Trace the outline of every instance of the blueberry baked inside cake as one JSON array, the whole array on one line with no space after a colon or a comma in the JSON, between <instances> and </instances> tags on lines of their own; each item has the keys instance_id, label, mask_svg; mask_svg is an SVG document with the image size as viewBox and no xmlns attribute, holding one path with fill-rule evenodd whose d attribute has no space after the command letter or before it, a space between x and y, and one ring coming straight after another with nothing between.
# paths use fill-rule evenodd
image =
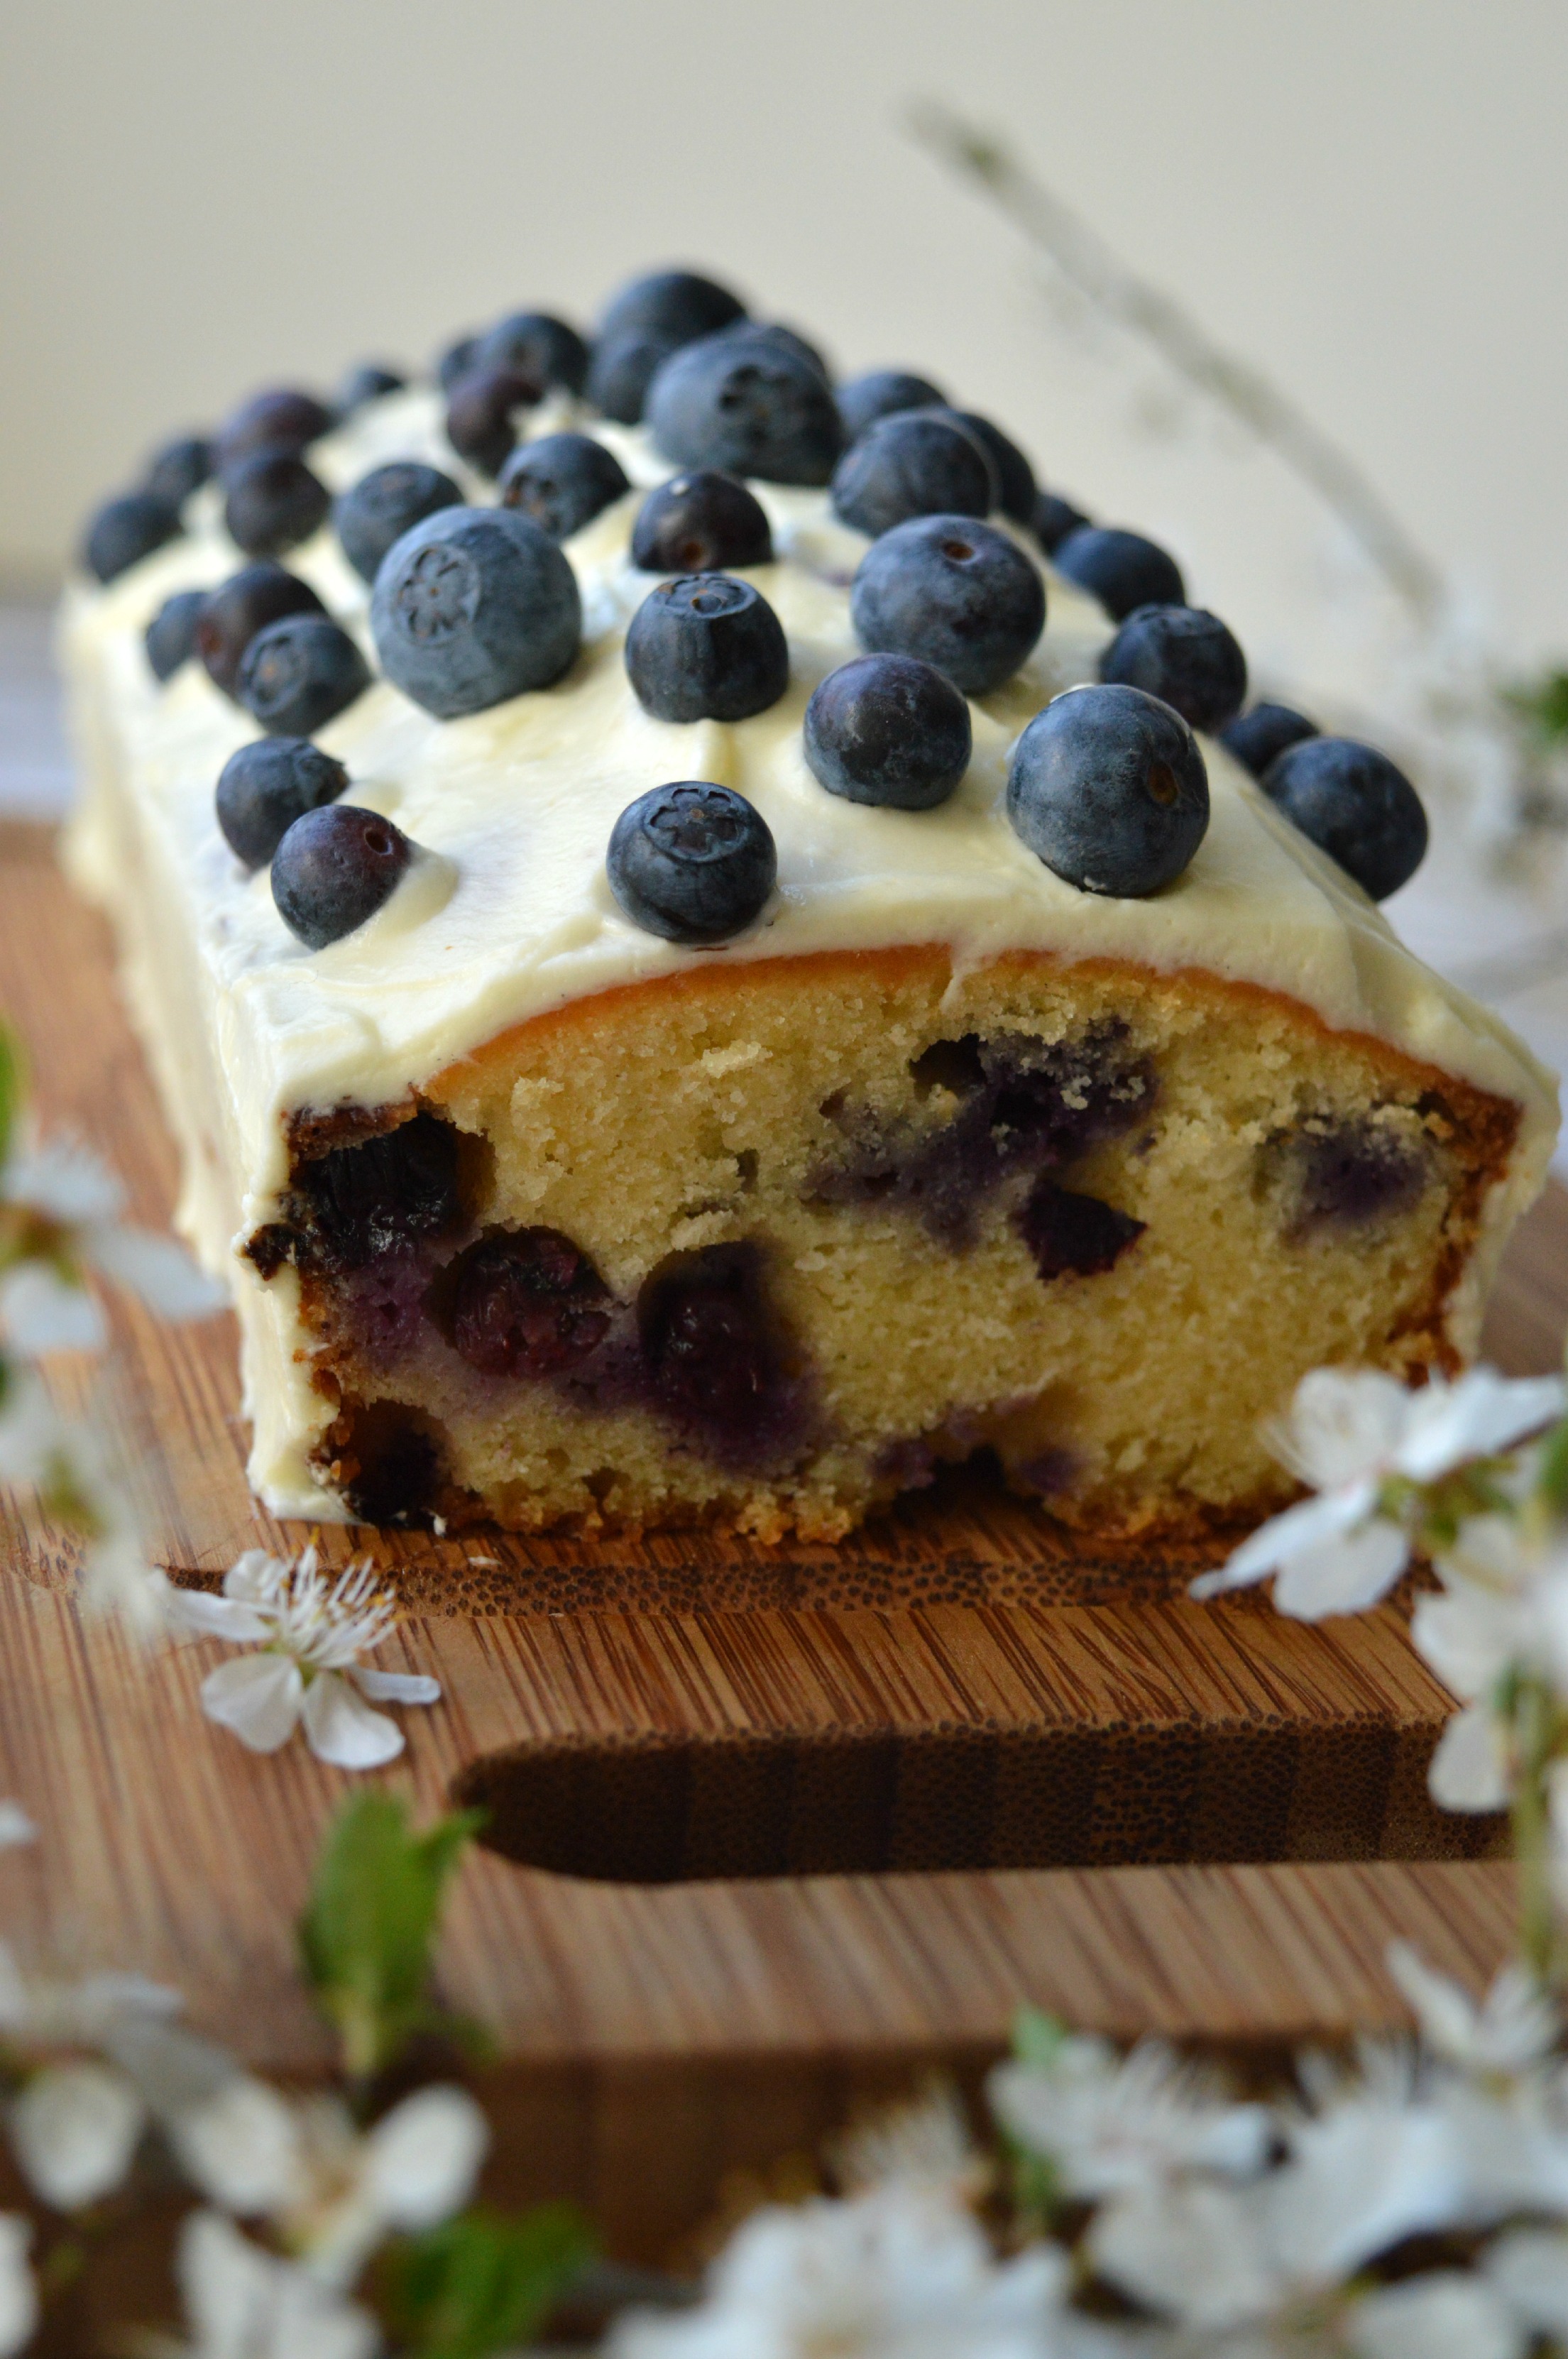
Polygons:
<instances>
[{"instance_id":1,"label":"blueberry baked inside cake","mask_svg":"<svg viewBox=\"0 0 1568 2359\"><path fill-rule=\"evenodd\" d=\"M714 1520L762 1537L839 1537L876 1506L981 1449L1053 1516L1094 1536L1198 1536L1269 1509L1280 1495L1257 1429L1315 1364L1450 1371L1474 1351L1486 1285L1511 1223L1540 1187L1556 1125L1552 1083L1499 1023L1411 959L1375 907L1420 861L1427 825L1414 788L1386 756L1247 697L1244 652L1160 549L1040 491L1016 444L922 377L881 369L836 387L814 348L691 273L660 273L621 292L591 345L559 320L520 313L452 348L428 384L362 369L335 405L279 389L158 453L144 484L98 512L63 627L86 788L67 844L72 874L114 918L127 990L184 1155L181 1226L234 1290L257 1492L283 1515L597 1529Z\"/></svg>"}]
</instances>

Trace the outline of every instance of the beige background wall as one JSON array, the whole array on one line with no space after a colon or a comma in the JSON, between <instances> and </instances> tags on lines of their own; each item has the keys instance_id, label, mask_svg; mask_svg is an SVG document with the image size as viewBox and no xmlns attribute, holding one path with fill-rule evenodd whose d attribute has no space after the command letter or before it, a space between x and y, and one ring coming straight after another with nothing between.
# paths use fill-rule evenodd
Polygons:
<instances>
[{"instance_id":1,"label":"beige background wall","mask_svg":"<svg viewBox=\"0 0 1568 2359\"><path fill-rule=\"evenodd\" d=\"M1222 337L1276 372L1358 456L1439 558L1481 596L1520 651L1568 644L1568 504L1561 455L1568 390L1563 223L1568 216L1568 11L1560 0L660 0L658 6L506 0L4 0L0 9L0 571L58 569L83 507L164 430L208 419L258 378L327 381L359 353L421 358L446 333L524 300L584 312L629 267L665 257L703 259L773 310L818 331L844 366L908 359L1011 426L1059 487L1168 537L1265 667L1308 683L1365 660L1365 620L1312 507L1276 469L1191 413L1171 422L1167 386L1114 335L1091 350L1044 303L1020 239L911 144L898 119L910 98L934 92L996 125L1134 262L1183 297Z\"/></svg>"}]
</instances>

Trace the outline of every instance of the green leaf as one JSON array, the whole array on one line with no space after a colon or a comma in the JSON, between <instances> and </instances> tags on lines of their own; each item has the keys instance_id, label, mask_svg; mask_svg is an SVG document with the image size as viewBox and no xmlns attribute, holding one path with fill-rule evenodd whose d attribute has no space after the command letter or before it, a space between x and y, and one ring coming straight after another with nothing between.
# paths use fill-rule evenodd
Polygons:
<instances>
[{"instance_id":1,"label":"green leaf","mask_svg":"<svg viewBox=\"0 0 1568 2359\"><path fill-rule=\"evenodd\" d=\"M1568 737L1568 670L1555 669L1542 674L1536 680L1513 686L1504 691L1505 699L1548 745Z\"/></svg>"},{"instance_id":2,"label":"green leaf","mask_svg":"<svg viewBox=\"0 0 1568 2359\"><path fill-rule=\"evenodd\" d=\"M1019 2062L1028 2066L1046 2068L1052 2066L1068 2034L1067 2027L1060 2019L1029 2005L1018 2008L1013 2020L1012 2032L1013 2053Z\"/></svg>"},{"instance_id":3,"label":"green leaf","mask_svg":"<svg viewBox=\"0 0 1568 2359\"><path fill-rule=\"evenodd\" d=\"M1537 1478L1538 1491L1545 1502L1559 1516L1568 1512L1568 1418L1551 1428L1545 1437Z\"/></svg>"},{"instance_id":4,"label":"green leaf","mask_svg":"<svg viewBox=\"0 0 1568 2359\"><path fill-rule=\"evenodd\" d=\"M408 1825L407 1805L396 1796L374 1792L355 1798L340 1812L328 1834L298 1934L303 1970L321 2008L340 2031L346 2073L359 2080L387 2067L419 2029L442 2027L461 2036L473 2029L443 2016L430 1997L432 1958L448 1878L485 1814L479 1810L448 1815L418 1834Z\"/></svg>"},{"instance_id":5,"label":"green leaf","mask_svg":"<svg viewBox=\"0 0 1568 2359\"><path fill-rule=\"evenodd\" d=\"M431 2230L389 2245L380 2273L383 2305L400 2350L414 2359L479 2359L526 2342L595 2251L592 2234L579 2213L569 2204L550 2204L511 2217L478 2206Z\"/></svg>"}]
</instances>

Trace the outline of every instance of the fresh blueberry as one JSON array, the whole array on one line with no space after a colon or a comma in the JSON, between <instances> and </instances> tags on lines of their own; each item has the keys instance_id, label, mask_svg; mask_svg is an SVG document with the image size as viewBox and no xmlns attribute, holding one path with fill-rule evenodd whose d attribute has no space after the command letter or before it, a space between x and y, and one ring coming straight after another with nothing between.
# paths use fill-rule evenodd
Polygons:
<instances>
[{"instance_id":1,"label":"fresh blueberry","mask_svg":"<svg viewBox=\"0 0 1568 2359\"><path fill-rule=\"evenodd\" d=\"M284 449L299 452L332 428L333 413L313 395L293 388L273 388L256 394L228 416L217 433L213 455L215 472L225 473L241 459L261 449Z\"/></svg>"},{"instance_id":2,"label":"fresh blueberry","mask_svg":"<svg viewBox=\"0 0 1568 2359\"><path fill-rule=\"evenodd\" d=\"M679 347L670 340L633 332L601 339L595 345L586 387L586 398L604 417L628 425L639 423L643 417L648 387L661 364Z\"/></svg>"},{"instance_id":3,"label":"fresh blueberry","mask_svg":"<svg viewBox=\"0 0 1568 2359\"><path fill-rule=\"evenodd\" d=\"M537 405L545 390L539 377L512 368L489 368L477 365L457 379L449 391L444 429L453 449L484 474L496 476L517 443L517 413Z\"/></svg>"},{"instance_id":4,"label":"fresh blueberry","mask_svg":"<svg viewBox=\"0 0 1568 2359\"><path fill-rule=\"evenodd\" d=\"M1428 824L1423 807L1411 782L1388 757L1371 746L1349 739L1317 735L1288 746L1269 766L1261 782L1266 794L1291 822L1340 865L1376 901L1396 892L1416 871L1427 850Z\"/></svg>"},{"instance_id":5,"label":"fresh blueberry","mask_svg":"<svg viewBox=\"0 0 1568 2359\"><path fill-rule=\"evenodd\" d=\"M1317 725L1295 710L1278 702L1261 701L1221 729L1220 737L1226 748L1254 777L1260 779L1275 759L1290 746L1320 734Z\"/></svg>"},{"instance_id":6,"label":"fresh blueberry","mask_svg":"<svg viewBox=\"0 0 1568 2359\"><path fill-rule=\"evenodd\" d=\"M656 1403L665 1414L696 1438L704 1454L724 1466L780 1466L797 1456L811 1430L798 1375L800 1354L769 1297L764 1252L756 1239L742 1239L671 1256L655 1266L639 1289L637 1307L638 1340Z\"/></svg>"},{"instance_id":7,"label":"fresh blueberry","mask_svg":"<svg viewBox=\"0 0 1568 2359\"><path fill-rule=\"evenodd\" d=\"M621 288L606 306L598 327L602 341L630 334L657 337L674 347L706 336L746 316L744 304L729 290L704 277L681 270L669 270L642 277Z\"/></svg>"},{"instance_id":8,"label":"fresh blueberry","mask_svg":"<svg viewBox=\"0 0 1568 2359\"><path fill-rule=\"evenodd\" d=\"M320 950L358 929L385 904L408 867L413 846L391 820L359 807L334 801L307 811L293 821L277 846L270 867L273 899L287 926L311 950Z\"/></svg>"},{"instance_id":9,"label":"fresh blueberry","mask_svg":"<svg viewBox=\"0 0 1568 2359\"><path fill-rule=\"evenodd\" d=\"M587 345L574 329L556 317L536 312L517 312L503 319L479 338L474 365L511 369L579 395L585 389L590 357Z\"/></svg>"},{"instance_id":10,"label":"fresh blueberry","mask_svg":"<svg viewBox=\"0 0 1568 2359\"><path fill-rule=\"evenodd\" d=\"M210 677L225 694L235 697L241 663L251 640L263 627L287 615L304 613L325 614L324 605L313 589L277 563L263 560L244 568L209 593L197 622L194 645Z\"/></svg>"},{"instance_id":11,"label":"fresh blueberry","mask_svg":"<svg viewBox=\"0 0 1568 2359\"><path fill-rule=\"evenodd\" d=\"M201 590L189 590L174 593L166 601L146 628L145 644L150 669L160 682L168 680L194 652L197 623L207 602L207 592Z\"/></svg>"},{"instance_id":12,"label":"fresh blueberry","mask_svg":"<svg viewBox=\"0 0 1568 2359\"><path fill-rule=\"evenodd\" d=\"M406 695L440 718L452 719L550 685L568 669L576 652L581 630L581 600L573 571L562 552L531 519L512 509L456 507L429 516L397 541L378 573L371 607L371 625L383 671Z\"/></svg>"},{"instance_id":13,"label":"fresh blueberry","mask_svg":"<svg viewBox=\"0 0 1568 2359\"><path fill-rule=\"evenodd\" d=\"M1150 604L1133 610L1100 657L1100 679L1139 687L1173 707L1192 728L1213 733L1239 712L1247 691L1247 662L1241 647L1228 628L1212 613L1182 604Z\"/></svg>"},{"instance_id":14,"label":"fresh blueberry","mask_svg":"<svg viewBox=\"0 0 1568 2359\"><path fill-rule=\"evenodd\" d=\"M660 367L649 389L646 411L655 444L677 467L705 467L779 483L816 485L827 484L843 443L837 408L824 380L811 364L779 344L742 335L716 334L682 346Z\"/></svg>"},{"instance_id":15,"label":"fresh blueberry","mask_svg":"<svg viewBox=\"0 0 1568 2359\"><path fill-rule=\"evenodd\" d=\"M687 574L770 564L774 555L767 515L750 491L734 478L713 470L697 470L677 475L648 495L638 514L631 544L632 562L643 571Z\"/></svg>"},{"instance_id":16,"label":"fresh blueberry","mask_svg":"<svg viewBox=\"0 0 1568 2359\"><path fill-rule=\"evenodd\" d=\"M443 392L449 393L459 379L472 371L481 337L478 332L459 336L444 347L436 361L435 373L438 385Z\"/></svg>"},{"instance_id":17,"label":"fresh blueberry","mask_svg":"<svg viewBox=\"0 0 1568 2359\"><path fill-rule=\"evenodd\" d=\"M632 488L623 468L605 446L589 436L563 431L524 443L508 459L500 479L500 503L528 516L557 544L568 539Z\"/></svg>"},{"instance_id":18,"label":"fresh blueberry","mask_svg":"<svg viewBox=\"0 0 1568 2359\"><path fill-rule=\"evenodd\" d=\"M333 522L345 556L363 579L373 583L384 557L403 534L429 516L463 504L463 494L451 477L432 466L414 461L396 461L372 470L336 501Z\"/></svg>"},{"instance_id":19,"label":"fresh blueberry","mask_svg":"<svg viewBox=\"0 0 1568 2359\"><path fill-rule=\"evenodd\" d=\"M836 399L846 440L853 442L877 419L907 410L947 407L946 396L927 379L909 372L885 369L867 372L838 386Z\"/></svg>"},{"instance_id":20,"label":"fresh blueberry","mask_svg":"<svg viewBox=\"0 0 1568 2359\"><path fill-rule=\"evenodd\" d=\"M187 497L212 477L213 460L212 443L206 438L194 435L177 438L162 445L150 459L143 490L180 509Z\"/></svg>"},{"instance_id":21,"label":"fresh blueberry","mask_svg":"<svg viewBox=\"0 0 1568 2359\"><path fill-rule=\"evenodd\" d=\"M1053 556L1069 535L1090 524L1090 518L1073 505L1059 495L1042 490L1038 495L1032 518L1032 527L1041 547L1048 555Z\"/></svg>"},{"instance_id":22,"label":"fresh blueberry","mask_svg":"<svg viewBox=\"0 0 1568 2359\"><path fill-rule=\"evenodd\" d=\"M354 701L370 683L371 674L355 642L336 624L324 615L299 613L269 624L252 639L241 663L238 680L238 700L269 734L310 736Z\"/></svg>"},{"instance_id":23,"label":"fresh blueberry","mask_svg":"<svg viewBox=\"0 0 1568 2359\"><path fill-rule=\"evenodd\" d=\"M107 584L183 530L178 508L169 501L142 491L121 495L103 504L91 518L82 551L85 562L100 582Z\"/></svg>"},{"instance_id":24,"label":"fresh blueberry","mask_svg":"<svg viewBox=\"0 0 1568 2359\"><path fill-rule=\"evenodd\" d=\"M1182 576L1174 560L1156 543L1127 530L1083 525L1058 542L1051 555L1057 568L1095 596L1112 619L1119 622L1141 605L1152 603L1185 604L1186 595Z\"/></svg>"},{"instance_id":25,"label":"fresh blueberry","mask_svg":"<svg viewBox=\"0 0 1568 2359\"><path fill-rule=\"evenodd\" d=\"M806 711L803 732L805 757L814 776L829 791L855 802L915 810L932 809L951 796L967 768L973 745L968 703L945 676L929 664L903 655L879 654L855 658L827 676L815 690Z\"/></svg>"},{"instance_id":26,"label":"fresh blueberry","mask_svg":"<svg viewBox=\"0 0 1568 2359\"><path fill-rule=\"evenodd\" d=\"M609 884L621 908L642 929L682 944L711 944L730 939L756 919L773 889L778 866L774 839L755 806L727 788L702 781L684 781L656 788L637 798L621 813L611 834L606 864Z\"/></svg>"},{"instance_id":27,"label":"fresh blueberry","mask_svg":"<svg viewBox=\"0 0 1568 2359\"><path fill-rule=\"evenodd\" d=\"M988 419L978 413L954 410L952 414L982 443L994 467L999 487L996 504L1009 518L1027 527L1032 521L1038 493L1032 465L1022 451Z\"/></svg>"},{"instance_id":28,"label":"fresh blueberry","mask_svg":"<svg viewBox=\"0 0 1568 2359\"><path fill-rule=\"evenodd\" d=\"M761 322L744 318L715 332L734 337L742 337L771 346L802 361L831 386L832 371L820 348L798 331L779 322Z\"/></svg>"},{"instance_id":29,"label":"fresh blueberry","mask_svg":"<svg viewBox=\"0 0 1568 2359\"><path fill-rule=\"evenodd\" d=\"M657 719L684 723L707 719L735 723L769 709L784 693L789 679L786 636L771 606L753 585L724 574L702 573L665 582L648 594L632 619L625 645L626 669L640 704Z\"/></svg>"},{"instance_id":30,"label":"fresh blueberry","mask_svg":"<svg viewBox=\"0 0 1568 2359\"><path fill-rule=\"evenodd\" d=\"M967 696L987 695L1011 676L1035 647L1045 624L1045 592L1038 570L1004 532L965 516L949 515L913 518L882 536L862 559L852 591L851 614L856 635L867 651L906 654L935 665Z\"/></svg>"},{"instance_id":31,"label":"fresh blueberry","mask_svg":"<svg viewBox=\"0 0 1568 2359\"><path fill-rule=\"evenodd\" d=\"M260 450L240 460L224 474L224 522L231 538L248 556L277 556L310 538L325 518L331 506L331 494L300 457L289 450Z\"/></svg>"},{"instance_id":32,"label":"fresh blueberry","mask_svg":"<svg viewBox=\"0 0 1568 2359\"><path fill-rule=\"evenodd\" d=\"M222 832L240 859L254 870L268 864L286 832L302 813L337 800L350 783L345 766L301 736L268 736L245 744L230 756L219 777L215 792L216 815Z\"/></svg>"},{"instance_id":33,"label":"fresh blueberry","mask_svg":"<svg viewBox=\"0 0 1568 2359\"><path fill-rule=\"evenodd\" d=\"M490 1376L546 1378L570 1370L593 1352L610 1328L611 1297L593 1266L565 1234L538 1227L490 1234L459 1257L452 1299L451 1328L453 1348L469 1365Z\"/></svg>"},{"instance_id":34,"label":"fresh blueberry","mask_svg":"<svg viewBox=\"0 0 1568 2359\"><path fill-rule=\"evenodd\" d=\"M1183 874L1202 842L1209 821L1209 789L1202 754L1187 723L1167 705L1136 687L1110 684L1071 690L1053 700L1026 728L1014 752L1007 784L1007 813L1018 836L1053 872L1082 890L1123 897L1149 896Z\"/></svg>"},{"instance_id":35,"label":"fresh blueberry","mask_svg":"<svg viewBox=\"0 0 1568 2359\"><path fill-rule=\"evenodd\" d=\"M831 503L839 520L875 538L914 516L950 513L984 518L996 503L996 475L984 446L951 412L925 410L896 413L874 422L840 459L832 478Z\"/></svg>"},{"instance_id":36,"label":"fresh blueberry","mask_svg":"<svg viewBox=\"0 0 1568 2359\"><path fill-rule=\"evenodd\" d=\"M372 402L405 389L408 380L400 372L378 363L362 363L350 369L339 386L334 407L339 419L345 419Z\"/></svg>"}]
</instances>

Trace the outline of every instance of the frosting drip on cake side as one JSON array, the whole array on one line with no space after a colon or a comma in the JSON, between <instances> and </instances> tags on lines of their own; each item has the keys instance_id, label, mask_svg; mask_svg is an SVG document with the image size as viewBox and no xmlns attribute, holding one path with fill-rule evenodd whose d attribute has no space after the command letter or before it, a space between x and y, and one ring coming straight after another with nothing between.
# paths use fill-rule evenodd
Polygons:
<instances>
[{"instance_id":1,"label":"frosting drip on cake side","mask_svg":"<svg viewBox=\"0 0 1568 2359\"><path fill-rule=\"evenodd\" d=\"M942 941L967 966L1014 949L1137 961L1165 973L1192 967L1291 995L1334 1027L1362 1031L1524 1105L1520 1146L1494 1213L1499 1225L1535 1192L1556 1126L1552 1082L1501 1024L1407 954L1374 905L1284 820L1217 743L1203 741L1213 800L1210 831L1185 875L1148 900L1082 894L1043 866L1008 825L1004 800L1008 753L1026 723L1061 689L1092 679L1108 628L1097 604L1049 569L1047 632L1028 664L999 693L973 703L974 758L960 789L937 810L912 812L854 804L824 792L805 766L800 732L806 702L820 679L859 650L849 622L849 582L868 542L833 519L825 494L754 484L772 525L777 562L747 570L789 634L792 684L777 706L741 724L659 723L643 712L626 681L621 654L626 623L656 579L629 564L630 532L643 492L672 473L639 431L607 426L557 401L535 414L533 434L578 425L612 447L637 488L565 545L583 592L583 646L561 682L455 722L438 722L380 679L316 740L349 767L349 799L389 817L425 851L386 907L357 931L313 954L287 931L263 871L247 876L217 831L212 792L224 759L256 731L192 662L159 689L142 649L145 624L174 590L216 583L239 566L210 487L190 504L192 529L105 590L75 588L66 601L62 646L113 741L82 748L90 785L67 848L78 881L117 910L133 948L133 989L169 1005L191 994L158 991L158 965L191 959L208 1037L166 1050L166 1084L190 1102L216 1082L229 1164L249 1181L243 1203L195 1183L184 1216L210 1263L225 1260L234 1226L261 1223L285 1176L284 1117L298 1109L393 1102L509 1027L566 1001L704 962ZM760 810L779 846L779 888L752 929L720 951L682 949L641 931L617 908L604 873L613 822L635 795L680 777L733 787ZM413 391L377 401L311 451L310 464L335 491L392 457L427 458L460 478L476 500L493 496L452 459L435 394ZM371 654L367 590L326 529L286 560ZM94 770L120 772L138 807L136 859Z\"/></svg>"}]
</instances>

